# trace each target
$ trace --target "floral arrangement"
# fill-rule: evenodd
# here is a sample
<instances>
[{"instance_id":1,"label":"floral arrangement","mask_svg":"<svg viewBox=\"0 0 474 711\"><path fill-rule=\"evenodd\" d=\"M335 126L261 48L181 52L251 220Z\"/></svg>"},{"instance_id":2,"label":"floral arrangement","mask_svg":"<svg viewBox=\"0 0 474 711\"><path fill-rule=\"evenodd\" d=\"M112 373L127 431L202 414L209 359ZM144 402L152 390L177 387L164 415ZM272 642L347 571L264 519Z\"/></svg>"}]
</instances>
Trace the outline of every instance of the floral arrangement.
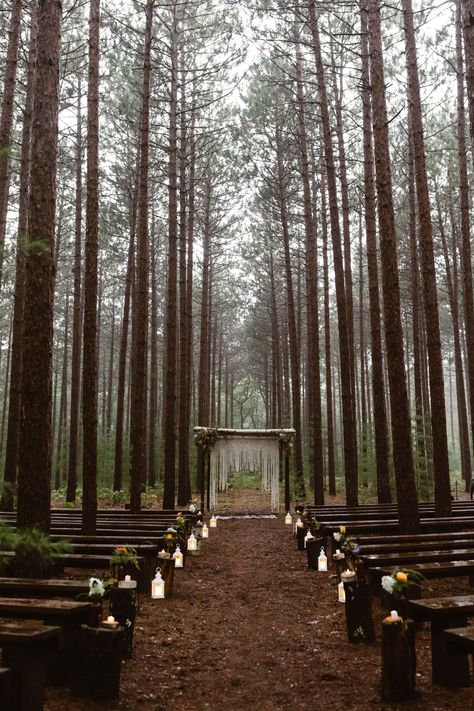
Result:
<instances>
[{"instance_id":1,"label":"floral arrangement","mask_svg":"<svg viewBox=\"0 0 474 711\"><path fill-rule=\"evenodd\" d=\"M205 450L207 449L211 449L218 438L218 432L217 428L206 428L202 427L195 431L194 438L195 444Z\"/></svg>"},{"instance_id":2,"label":"floral arrangement","mask_svg":"<svg viewBox=\"0 0 474 711\"><path fill-rule=\"evenodd\" d=\"M184 529L184 528L186 524L186 519L182 512L181 512L177 514L176 519L175 526L177 530Z\"/></svg>"},{"instance_id":3,"label":"floral arrangement","mask_svg":"<svg viewBox=\"0 0 474 711\"><path fill-rule=\"evenodd\" d=\"M111 580L104 581L98 578L92 577L89 580L89 591L87 595L87 600L94 602L101 602L106 595L108 594L109 590L113 583Z\"/></svg>"},{"instance_id":4,"label":"floral arrangement","mask_svg":"<svg viewBox=\"0 0 474 711\"><path fill-rule=\"evenodd\" d=\"M333 535L334 540L339 543L340 549L347 553L351 553L354 555L358 555L360 552L360 547L356 540L352 537L347 534L345 525L339 525L339 532L334 532Z\"/></svg>"},{"instance_id":5,"label":"floral arrangement","mask_svg":"<svg viewBox=\"0 0 474 711\"><path fill-rule=\"evenodd\" d=\"M131 546L119 546L115 548L111 557L111 565L120 565L124 566L128 565L132 565L136 568L139 569L138 557L136 549Z\"/></svg>"},{"instance_id":6,"label":"floral arrangement","mask_svg":"<svg viewBox=\"0 0 474 711\"><path fill-rule=\"evenodd\" d=\"M166 548L168 552L174 551L174 548L177 542L177 531L173 527L169 527L166 532L165 536Z\"/></svg>"},{"instance_id":7,"label":"floral arrangement","mask_svg":"<svg viewBox=\"0 0 474 711\"><path fill-rule=\"evenodd\" d=\"M391 595L399 598L404 597L405 594L410 587L418 587L424 578L424 576L416 571L409 569L396 569L389 575L382 576L381 581L382 588Z\"/></svg>"}]
</instances>

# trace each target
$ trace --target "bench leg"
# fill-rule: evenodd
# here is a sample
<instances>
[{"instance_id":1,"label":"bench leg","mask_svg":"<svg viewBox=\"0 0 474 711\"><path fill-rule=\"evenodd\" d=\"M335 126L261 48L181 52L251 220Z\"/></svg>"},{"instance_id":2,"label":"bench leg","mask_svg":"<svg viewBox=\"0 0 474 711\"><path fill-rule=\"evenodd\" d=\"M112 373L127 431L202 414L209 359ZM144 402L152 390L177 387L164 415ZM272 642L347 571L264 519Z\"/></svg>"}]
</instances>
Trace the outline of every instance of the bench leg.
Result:
<instances>
[{"instance_id":1,"label":"bench leg","mask_svg":"<svg viewBox=\"0 0 474 711\"><path fill-rule=\"evenodd\" d=\"M452 652L449 648L443 634L444 630L449 628L462 627L467 625L467 617L457 615L450 618L444 618L441 622L433 621L431 625L432 674L432 678L434 682L448 686L457 687L461 687L468 686L470 682L468 658L467 654L457 654Z\"/></svg>"},{"instance_id":2,"label":"bench leg","mask_svg":"<svg viewBox=\"0 0 474 711\"><path fill-rule=\"evenodd\" d=\"M2 663L11 668L11 703L9 707L10 711L43 711L43 695L45 683L47 657L35 649L26 649L16 644L3 643Z\"/></svg>"}]
</instances>

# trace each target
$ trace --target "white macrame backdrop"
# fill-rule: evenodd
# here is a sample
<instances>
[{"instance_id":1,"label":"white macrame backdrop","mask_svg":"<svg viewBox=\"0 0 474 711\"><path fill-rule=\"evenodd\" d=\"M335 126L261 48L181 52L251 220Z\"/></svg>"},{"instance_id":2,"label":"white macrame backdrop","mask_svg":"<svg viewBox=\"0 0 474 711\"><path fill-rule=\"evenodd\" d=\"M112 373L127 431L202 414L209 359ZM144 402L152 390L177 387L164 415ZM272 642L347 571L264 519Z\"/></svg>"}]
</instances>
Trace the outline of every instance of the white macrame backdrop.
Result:
<instances>
[{"instance_id":1,"label":"white macrame backdrop","mask_svg":"<svg viewBox=\"0 0 474 711\"><path fill-rule=\"evenodd\" d=\"M276 438L248 437L233 437L217 439L210 453L210 505L211 509L215 508L217 501L217 492L227 490L229 475L240 471L261 472L262 478L262 491L271 493L271 511L279 511L279 464L280 460L279 447L279 442Z\"/></svg>"}]
</instances>

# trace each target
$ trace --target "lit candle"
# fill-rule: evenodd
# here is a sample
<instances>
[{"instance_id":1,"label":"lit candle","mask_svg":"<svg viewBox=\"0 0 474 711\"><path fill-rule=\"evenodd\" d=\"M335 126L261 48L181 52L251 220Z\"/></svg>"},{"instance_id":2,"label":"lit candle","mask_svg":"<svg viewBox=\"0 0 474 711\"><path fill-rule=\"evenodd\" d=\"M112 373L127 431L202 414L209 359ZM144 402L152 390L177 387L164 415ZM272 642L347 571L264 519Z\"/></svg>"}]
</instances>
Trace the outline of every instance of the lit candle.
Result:
<instances>
[{"instance_id":1,"label":"lit candle","mask_svg":"<svg viewBox=\"0 0 474 711\"><path fill-rule=\"evenodd\" d=\"M341 552L340 549L336 549L336 555L340 555Z\"/></svg>"},{"instance_id":2,"label":"lit candle","mask_svg":"<svg viewBox=\"0 0 474 711\"><path fill-rule=\"evenodd\" d=\"M115 620L114 616L110 615L109 615L106 620L103 620L101 624L103 627L111 629L115 629L119 626L119 622Z\"/></svg>"},{"instance_id":3,"label":"lit candle","mask_svg":"<svg viewBox=\"0 0 474 711\"><path fill-rule=\"evenodd\" d=\"M125 582L129 582L131 581L131 577L128 573L126 576L125 574Z\"/></svg>"},{"instance_id":4,"label":"lit candle","mask_svg":"<svg viewBox=\"0 0 474 711\"><path fill-rule=\"evenodd\" d=\"M392 610L390 613L391 620L393 621L397 621L399 618L398 613L396 610Z\"/></svg>"}]
</instances>

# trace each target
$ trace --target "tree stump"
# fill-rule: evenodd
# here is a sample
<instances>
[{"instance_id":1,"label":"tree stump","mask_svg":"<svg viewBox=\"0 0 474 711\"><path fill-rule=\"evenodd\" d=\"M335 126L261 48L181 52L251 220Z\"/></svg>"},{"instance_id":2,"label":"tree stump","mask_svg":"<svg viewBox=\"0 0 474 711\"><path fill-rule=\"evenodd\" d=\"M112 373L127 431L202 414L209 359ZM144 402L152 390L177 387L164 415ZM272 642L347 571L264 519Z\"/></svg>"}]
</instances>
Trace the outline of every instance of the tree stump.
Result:
<instances>
[{"instance_id":1,"label":"tree stump","mask_svg":"<svg viewBox=\"0 0 474 711\"><path fill-rule=\"evenodd\" d=\"M297 546L297 550L304 550L305 548L304 543L304 539L306 535L308 529L303 526L298 526L296 529Z\"/></svg>"},{"instance_id":2,"label":"tree stump","mask_svg":"<svg viewBox=\"0 0 474 711\"><path fill-rule=\"evenodd\" d=\"M81 627L81 637L77 652L77 662L75 666L75 672L71 688L72 693L79 697L106 701L115 699L119 697L121 667L123 654L124 638L124 633L122 628L113 629L93 628L86 626Z\"/></svg>"},{"instance_id":3,"label":"tree stump","mask_svg":"<svg viewBox=\"0 0 474 711\"><path fill-rule=\"evenodd\" d=\"M306 548L307 555L308 561L308 568L315 570L319 569L318 568L318 558L320 551L321 547L325 544L322 538L318 538L313 540L307 541Z\"/></svg>"},{"instance_id":4,"label":"tree stump","mask_svg":"<svg viewBox=\"0 0 474 711\"><path fill-rule=\"evenodd\" d=\"M398 702L415 694L416 664L415 639L415 626L412 620L401 620L397 622L382 622L382 697L385 702Z\"/></svg>"},{"instance_id":5,"label":"tree stump","mask_svg":"<svg viewBox=\"0 0 474 711\"><path fill-rule=\"evenodd\" d=\"M350 642L360 642L369 643L375 641L375 633L369 589L365 580L354 579L356 580L344 583L344 588L346 600L345 608L348 637Z\"/></svg>"},{"instance_id":6,"label":"tree stump","mask_svg":"<svg viewBox=\"0 0 474 711\"><path fill-rule=\"evenodd\" d=\"M123 629L124 640L123 649L123 659L132 659L134 626L137 612L137 593L136 589L124 588L113 588L110 592L110 614L113 615Z\"/></svg>"}]
</instances>

